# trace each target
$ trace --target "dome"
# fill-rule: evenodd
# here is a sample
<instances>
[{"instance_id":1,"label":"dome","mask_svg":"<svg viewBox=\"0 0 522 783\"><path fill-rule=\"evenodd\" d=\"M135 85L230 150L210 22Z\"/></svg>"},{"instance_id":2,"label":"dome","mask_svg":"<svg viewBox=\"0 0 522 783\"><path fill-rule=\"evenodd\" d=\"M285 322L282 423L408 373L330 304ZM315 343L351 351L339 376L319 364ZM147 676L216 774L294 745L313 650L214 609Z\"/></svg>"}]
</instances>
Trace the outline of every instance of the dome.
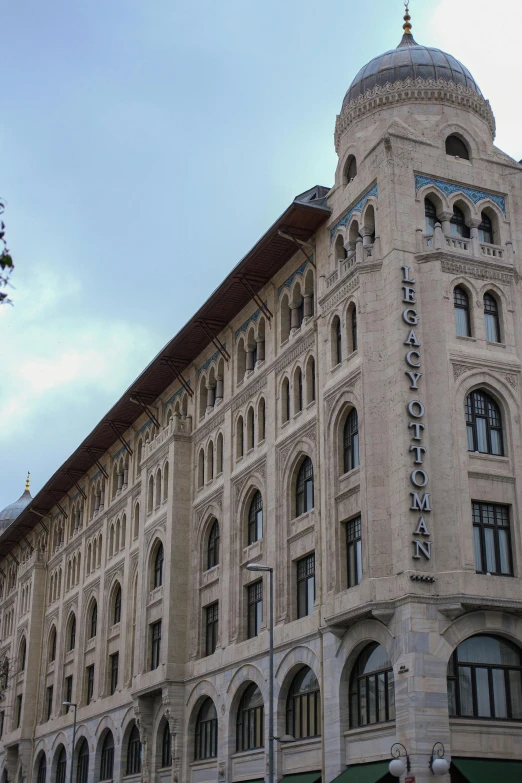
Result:
<instances>
[{"instance_id":1,"label":"dome","mask_svg":"<svg viewBox=\"0 0 522 783\"><path fill-rule=\"evenodd\" d=\"M343 100L343 108L356 99L375 87L410 79L414 80L418 79L450 82L470 89L479 96L483 97L479 88L469 71L454 57L436 48L418 45L407 29L397 48L388 51L374 58L360 70L350 86Z\"/></svg>"},{"instance_id":2,"label":"dome","mask_svg":"<svg viewBox=\"0 0 522 783\"><path fill-rule=\"evenodd\" d=\"M13 522L32 500L32 496L29 490L29 473L28 475L25 490L21 497L16 501L4 508L0 513L0 532L2 532Z\"/></svg>"}]
</instances>

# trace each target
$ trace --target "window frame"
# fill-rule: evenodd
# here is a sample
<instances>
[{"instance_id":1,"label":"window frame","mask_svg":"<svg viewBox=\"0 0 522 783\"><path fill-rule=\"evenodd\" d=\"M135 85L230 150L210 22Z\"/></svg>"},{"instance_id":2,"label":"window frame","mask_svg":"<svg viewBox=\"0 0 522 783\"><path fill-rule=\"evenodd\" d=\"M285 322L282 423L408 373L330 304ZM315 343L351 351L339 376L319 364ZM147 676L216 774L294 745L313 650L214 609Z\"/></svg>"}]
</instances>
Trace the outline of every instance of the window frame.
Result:
<instances>
[{"instance_id":1,"label":"window frame","mask_svg":"<svg viewBox=\"0 0 522 783\"><path fill-rule=\"evenodd\" d=\"M501 337L500 318L498 301L494 295L489 291L486 291L483 297L484 313L484 328L487 342L498 344L501 344ZM493 330L495 338L492 340L488 332L492 331L488 327L489 322L493 324Z\"/></svg>"},{"instance_id":2,"label":"window frame","mask_svg":"<svg viewBox=\"0 0 522 783\"><path fill-rule=\"evenodd\" d=\"M90 619L89 639L96 638L97 634L97 603L95 600L91 608Z\"/></svg>"},{"instance_id":3,"label":"window frame","mask_svg":"<svg viewBox=\"0 0 522 783\"><path fill-rule=\"evenodd\" d=\"M247 585L247 639L254 638L259 635L263 620L263 580L259 579Z\"/></svg>"},{"instance_id":4,"label":"window frame","mask_svg":"<svg viewBox=\"0 0 522 783\"><path fill-rule=\"evenodd\" d=\"M121 622L122 591L119 584L115 593L113 608L113 626Z\"/></svg>"},{"instance_id":5,"label":"window frame","mask_svg":"<svg viewBox=\"0 0 522 783\"><path fill-rule=\"evenodd\" d=\"M511 522L510 505L472 500L472 515L476 572L480 574L488 574L505 577L514 576L512 543L511 536ZM486 569L488 548L485 534L487 530L492 530L495 562L497 566L501 564L501 550L499 530L506 531L506 549L508 560L508 572L497 571L490 571ZM494 525L484 521L486 507L491 507L493 511ZM507 518L507 524L498 524L497 519L502 519ZM479 557L482 568L478 569ZM477 552L477 543L478 543L481 551Z\"/></svg>"},{"instance_id":6,"label":"window frame","mask_svg":"<svg viewBox=\"0 0 522 783\"><path fill-rule=\"evenodd\" d=\"M214 703L209 696L203 702L198 712L195 725L194 748L194 761L201 761L217 757L218 723L217 718L217 714ZM205 716L212 706L215 717L209 718Z\"/></svg>"},{"instance_id":7,"label":"window frame","mask_svg":"<svg viewBox=\"0 0 522 783\"><path fill-rule=\"evenodd\" d=\"M310 511L314 508L314 479L313 464L311 458L306 456L302 461L297 474L295 492L295 516L298 517ZM311 489L309 488L311 483Z\"/></svg>"},{"instance_id":8,"label":"window frame","mask_svg":"<svg viewBox=\"0 0 522 783\"><path fill-rule=\"evenodd\" d=\"M150 672L158 668L160 664L161 654L161 643L162 621L160 620L150 624L151 651L150 656Z\"/></svg>"},{"instance_id":9,"label":"window frame","mask_svg":"<svg viewBox=\"0 0 522 783\"><path fill-rule=\"evenodd\" d=\"M153 589L157 589L163 585L164 569L164 550L163 543L159 542L154 558L153 581Z\"/></svg>"},{"instance_id":10,"label":"window frame","mask_svg":"<svg viewBox=\"0 0 522 783\"><path fill-rule=\"evenodd\" d=\"M57 762L56 769L55 779L56 783L66 783L67 759L65 748L62 744L62 749L59 754Z\"/></svg>"},{"instance_id":11,"label":"window frame","mask_svg":"<svg viewBox=\"0 0 522 783\"><path fill-rule=\"evenodd\" d=\"M83 738L78 751L78 755L76 779L76 783L88 783L89 761L89 748L87 740ZM87 752L84 752L85 748Z\"/></svg>"},{"instance_id":12,"label":"window frame","mask_svg":"<svg viewBox=\"0 0 522 783\"><path fill-rule=\"evenodd\" d=\"M347 590L360 584L362 580L362 519L360 514L345 521L346 551L347 583Z\"/></svg>"},{"instance_id":13,"label":"window frame","mask_svg":"<svg viewBox=\"0 0 522 783\"><path fill-rule=\"evenodd\" d=\"M477 388L467 394L465 400L465 410L466 430L468 446L468 452L487 454L493 456L505 456L504 440L504 431L502 411L500 406L490 394L481 388ZM485 436L487 449L486 451L482 451L478 448L479 444L479 436L477 426L477 420L484 420L484 430L481 436ZM478 402L477 401L478 395L482 395L484 399L483 406L485 410L485 414L477 413ZM493 447L492 432L497 432L499 451L497 452L493 451ZM498 419L500 425L492 425L491 420L493 413ZM473 445L473 449L470 449L470 445Z\"/></svg>"},{"instance_id":14,"label":"window frame","mask_svg":"<svg viewBox=\"0 0 522 783\"><path fill-rule=\"evenodd\" d=\"M453 305L455 321L455 327L456 335L460 337L472 337L471 326L471 318L468 292L460 285L456 285L453 290ZM464 311L465 324L460 323L457 315L457 311ZM458 328L463 325L465 326L465 332L461 333Z\"/></svg>"},{"instance_id":15,"label":"window frame","mask_svg":"<svg viewBox=\"0 0 522 783\"><path fill-rule=\"evenodd\" d=\"M205 655L208 656L213 654L217 647L219 624L219 601L215 601L205 607Z\"/></svg>"},{"instance_id":16,"label":"window frame","mask_svg":"<svg viewBox=\"0 0 522 783\"><path fill-rule=\"evenodd\" d=\"M366 672L359 673L357 670L363 655L367 652L369 647L373 648L369 654L367 660L380 645L376 642L372 642L361 651L355 662L350 676L349 691L349 705L350 725L351 729L375 725L395 720L395 702L393 665ZM370 700L372 693L370 686L370 679L373 679L374 712L377 718L379 714L379 677L384 678L384 707L385 719L371 721L371 707ZM364 723L361 716L362 690L360 684L365 681L365 691L367 695L365 701L367 718ZM390 690L393 694L393 706L390 701ZM356 699L357 712L354 716L354 705Z\"/></svg>"},{"instance_id":17,"label":"window frame","mask_svg":"<svg viewBox=\"0 0 522 783\"><path fill-rule=\"evenodd\" d=\"M112 780L114 771L114 738L111 731L109 730L106 735L103 742L100 757L100 772L99 781ZM108 745L108 741L112 741L112 745Z\"/></svg>"},{"instance_id":18,"label":"window frame","mask_svg":"<svg viewBox=\"0 0 522 783\"><path fill-rule=\"evenodd\" d=\"M119 651L117 651L110 655L110 676L109 687L110 695L113 695L116 691L118 686L119 670Z\"/></svg>"},{"instance_id":19,"label":"window frame","mask_svg":"<svg viewBox=\"0 0 522 783\"><path fill-rule=\"evenodd\" d=\"M321 707L321 697L319 684L314 672L307 666L303 666L297 672L291 682L286 702L286 732L297 740L309 739L322 736ZM316 690L298 690L296 685L301 677L301 682L309 671L316 678L317 686ZM303 725L309 728L311 724L319 730L314 733L302 729Z\"/></svg>"},{"instance_id":20,"label":"window frame","mask_svg":"<svg viewBox=\"0 0 522 783\"><path fill-rule=\"evenodd\" d=\"M126 775L138 775L141 771L141 742L138 728L135 723L129 735L127 743Z\"/></svg>"},{"instance_id":21,"label":"window frame","mask_svg":"<svg viewBox=\"0 0 522 783\"><path fill-rule=\"evenodd\" d=\"M241 752L258 749L264 747L264 700L259 688L255 683L251 683L246 689L242 696L238 707L236 723L236 752ZM262 704L257 706L252 707L248 706L255 695L258 690L261 697ZM253 737L254 744L251 742Z\"/></svg>"},{"instance_id":22,"label":"window frame","mask_svg":"<svg viewBox=\"0 0 522 783\"><path fill-rule=\"evenodd\" d=\"M86 703L87 705L91 703L94 696L94 684L95 668L94 663L86 667Z\"/></svg>"},{"instance_id":23,"label":"window frame","mask_svg":"<svg viewBox=\"0 0 522 783\"><path fill-rule=\"evenodd\" d=\"M360 466L360 441L359 434L358 413L356 408L352 407L347 416L343 428L343 475L353 470Z\"/></svg>"},{"instance_id":24,"label":"window frame","mask_svg":"<svg viewBox=\"0 0 522 783\"><path fill-rule=\"evenodd\" d=\"M166 720L163 728L161 748L162 748L161 759L161 769L173 766L172 765L172 739L169 725L168 720Z\"/></svg>"},{"instance_id":25,"label":"window frame","mask_svg":"<svg viewBox=\"0 0 522 783\"><path fill-rule=\"evenodd\" d=\"M296 578L297 618L300 619L311 614L314 608L316 595L315 580L315 551L296 561ZM309 594L311 590L313 597Z\"/></svg>"},{"instance_id":26,"label":"window frame","mask_svg":"<svg viewBox=\"0 0 522 783\"><path fill-rule=\"evenodd\" d=\"M263 538L263 500L260 490L256 490L249 505L248 520L248 537L247 542L249 546L254 543Z\"/></svg>"},{"instance_id":27,"label":"window frame","mask_svg":"<svg viewBox=\"0 0 522 783\"><path fill-rule=\"evenodd\" d=\"M209 570L219 565L220 543L220 528L218 520L214 518L214 520L211 525L207 541L206 566L205 570Z\"/></svg>"}]
</instances>

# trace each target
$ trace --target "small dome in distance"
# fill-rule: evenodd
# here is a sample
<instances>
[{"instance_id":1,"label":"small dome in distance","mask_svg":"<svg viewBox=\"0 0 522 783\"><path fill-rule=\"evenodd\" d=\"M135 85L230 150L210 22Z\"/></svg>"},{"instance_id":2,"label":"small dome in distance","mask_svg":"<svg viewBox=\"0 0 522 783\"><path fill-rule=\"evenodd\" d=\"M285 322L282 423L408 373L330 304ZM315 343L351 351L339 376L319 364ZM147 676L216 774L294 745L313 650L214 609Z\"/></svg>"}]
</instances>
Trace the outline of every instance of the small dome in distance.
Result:
<instances>
[{"instance_id":1,"label":"small dome in distance","mask_svg":"<svg viewBox=\"0 0 522 783\"><path fill-rule=\"evenodd\" d=\"M19 515L33 499L29 489L30 485L30 473L28 473L24 492L19 499L6 507L0 512L0 533L4 531Z\"/></svg>"}]
</instances>

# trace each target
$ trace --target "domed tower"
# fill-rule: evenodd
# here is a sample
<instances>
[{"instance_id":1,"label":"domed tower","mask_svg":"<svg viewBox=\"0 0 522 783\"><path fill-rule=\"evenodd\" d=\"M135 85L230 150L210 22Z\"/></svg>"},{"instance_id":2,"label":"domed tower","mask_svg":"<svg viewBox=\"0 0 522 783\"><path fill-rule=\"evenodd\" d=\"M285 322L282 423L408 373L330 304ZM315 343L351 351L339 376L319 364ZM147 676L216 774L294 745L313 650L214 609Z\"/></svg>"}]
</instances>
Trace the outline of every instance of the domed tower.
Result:
<instances>
[{"instance_id":1,"label":"domed tower","mask_svg":"<svg viewBox=\"0 0 522 783\"><path fill-rule=\"evenodd\" d=\"M326 243L324 281L319 300L332 358L327 358L325 397L332 426L343 427L352 405L359 417L360 473L343 473L332 463L327 495L335 499L336 525L324 524L325 545L338 565L329 577L324 619L348 648L347 638L372 639L385 647L395 679L394 727L373 742L399 741L407 748L416 782L427 783L431 776L426 760L436 739L455 757L475 754L470 729L459 733L454 718L482 718L504 708L483 690L474 692L472 704L465 704L464 685L451 678L459 644L472 635L503 636L513 624L509 614L522 608L512 597L522 594L519 512L522 500L518 478L522 469L522 438L520 408L520 294L515 250L522 240L522 167L494 146L495 122L491 108L468 69L450 54L416 43L407 11L400 46L374 58L360 70L347 91L335 126L335 144L339 160L328 202L332 212ZM330 745L332 764L365 764L371 756L341 739L337 758ZM355 536L351 518L358 518L359 567L346 566L346 549ZM340 733L369 726L369 713L353 712ZM344 364L346 368L343 406L335 407ZM494 731L483 729L481 744L494 747ZM335 678L336 664L332 656L330 676ZM522 651L522 625L517 631Z\"/></svg>"},{"instance_id":2,"label":"domed tower","mask_svg":"<svg viewBox=\"0 0 522 783\"><path fill-rule=\"evenodd\" d=\"M30 473L28 473L24 492L18 500L5 507L0 513L0 532L6 529L19 515L32 500L32 496L30 492Z\"/></svg>"}]
</instances>

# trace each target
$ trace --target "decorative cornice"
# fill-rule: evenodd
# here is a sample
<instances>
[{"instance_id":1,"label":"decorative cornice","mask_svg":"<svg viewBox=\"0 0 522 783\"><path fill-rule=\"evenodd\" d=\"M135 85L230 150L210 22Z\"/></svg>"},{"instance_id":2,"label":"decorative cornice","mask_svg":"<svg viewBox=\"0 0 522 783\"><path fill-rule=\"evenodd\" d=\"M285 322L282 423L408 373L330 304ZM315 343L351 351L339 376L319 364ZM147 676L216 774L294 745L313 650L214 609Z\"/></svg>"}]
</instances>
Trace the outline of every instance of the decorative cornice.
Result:
<instances>
[{"instance_id":1,"label":"decorative cornice","mask_svg":"<svg viewBox=\"0 0 522 783\"><path fill-rule=\"evenodd\" d=\"M447 196L457 193L461 193L469 197L472 202L476 204L483 200L489 199L499 207L506 217L506 205L504 197L488 191L484 191L468 187L464 185L450 182L423 175L415 175L415 192L418 193L421 188L427 185L433 185Z\"/></svg>"},{"instance_id":2,"label":"decorative cornice","mask_svg":"<svg viewBox=\"0 0 522 783\"><path fill-rule=\"evenodd\" d=\"M494 139L495 133L495 120L489 102L470 88L441 80L436 81L432 79L425 80L420 78L415 79L408 79L391 84L379 85L347 104L337 117L334 138L336 151L339 152L341 137L352 124L364 116L388 106L392 106L402 103L438 103L461 107L473 112L486 122Z\"/></svg>"},{"instance_id":3,"label":"decorative cornice","mask_svg":"<svg viewBox=\"0 0 522 783\"><path fill-rule=\"evenodd\" d=\"M301 266L290 275L278 289L278 298L280 298L281 294L285 288L290 288L295 278L300 275L303 275L309 262L308 263L308 258ZM311 258L314 259L314 254L312 254Z\"/></svg>"},{"instance_id":4,"label":"decorative cornice","mask_svg":"<svg viewBox=\"0 0 522 783\"><path fill-rule=\"evenodd\" d=\"M181 386L164 404L164 410L166 410L168 406L172 404L176 399L182 395L185 390L183 386ZM188 386L190 387L190 382L188 382Z\"/></svg>"},{"instance_id":5,"label":"decorative cornice","mask_svg":"<svg viewBox=\"0 0 522 783\"><path fill-rule=\"evenodd\" d=\"M361 213L367 201L371 197L378 198L378 188L377 183L375 183L369 187L363 195L359 196L357 200L347 211L334 225L330 230L330 244L332 243L339 228L345 227L349 222L353 214L357 212Z\"/></svg>"},{"instance_id":6,"label":"decorative cornice","mask_svg":"<svg viewBox=\"0 0 522 783\"><path fill-rule=\"evenodd\" d=\"M266 375L252 383L239 397L237 397L232 404L232 411L234 412L243 406L245 403L262 390L266 388Z\"/></svg>"},{"instance_id":7,"label":"decorative cornice","mask_svg":"<svg viewBox=\"0 0 522 783\"><path fill-rule=\"evenodd\" d=\"M241 333L247 331L249 325L253 322L257 322L261 314L261 309L259 308L236 330L235 334L235 338L236 342ZM264 302L265 308L267 305L267 301Z\"/></svg>"},{"instance_id":8,"label":"decorative cornice","mask_svg":"<svg viewBox=\"0 0 522 783\"><path fill-rule=\"evenodd\" d=\"M310 424L309 422L304 429L295 432L281 443L277 445L278 464L280 469L284 467L289 453L295 446L296 442L305 438L309 439L313 444L315 448L317 444L317 422L315 418Z\"/></svg>"},{"instance_id":9,"label":"decorative cornice","mask_svg":"<svg viewBox=\"0 0 522 783\"><path fill-rule=\"evenodd\" d=\"M225 420L225 416L224 411L222 414L214 418L204 425L197 430L196 430L194 438L194 443L198 444L210 434L210 432L219 427L223 424Z\"/></svg>"},{"instance_id":10,"label":"decorative cornice","mask_svg":"<svg viewBox=\"0 0 522 783\"><path fill-rule=\"evenodd\" d=\"M513 283L514 277L514 270L508 268L504 269L498 265L494 265L487 262L481 262L475 259L471 260L466 259L461 256L458 258L444 258L440 253L441 267L441 271L456 275L466 275L478 279L499 282L509 285Z\"/></svg>"},{"instance_id":11,"label":"decorative cornice","mask_svg":"<svg viewBox=\"0 0 522 783\"><path fill-rule=\"evenodd\" d=\"M352 268L342 284L341 287L336 287L326 296L321 299L319 303L323 314L325 315L341 301L349 295L353 290L359 286L359 273L361 270L361 265L356 263Z\"/></svg>"},{"instance_id":12,"label":"decorative cornice","mask_svg":"<svg viewBox=\"0 0 522 783\"><path fill-rule=\"evenodd\" d=\"M360 483L341 493L335 497L336 502L340 502L360 492L361 486L360 488Z\"/></svg>"},{"instance_id":13,"label":"decorative cornice","mask_svg":"<svg viewBox=\"0 0 522 783\"><path fill-rule=\"evenodd\" d=\"M311 330L308 335L307 335L294 344L293 348L286 353L275 365L274 370L276 375L286 368L290 364L300 355L315 345L315 330Z\"/></svg>"},{"instance_id":14,"label":"decorative cornice","mask_svg":"<svg viewBox=\"0 0 522 783\"><path fill-rule=\"evenodd\" d=\"M224 490L222 485L217 489L212 494L208 495L193 505L193 510L197 515L199 519L202 512L205 512L209 505L215 504L222 507L223 498L223 494Z\"/></svg>"},{"instance_id":15,"label":"decorative cornice","mask_svg":"<svg viewBox=\"0 0 522 783\"><path fill-rule=\"evenodd\" d=\"M340 396L342 394L348 390L354 390L360 384L361 374L362 376L360 364L355 370L346 377L342 377L338 384L324 395L324 402L329 413L337 400Z\"/></svg>"},{"instance_id":16,"label":"decorative cornice","mask_svg":"<svg viewBox=\"0 0 522 783\"><path fill-rule=\"evenodd\" d=\"M502 475L479 471L469 471L468 474L469 478L484 479L505 483L514 484L516 480L511 476Z\"/></svg>"},{"instance_id":17,"label":"decorative cornice","mask_svg":"<svg viewBox=\"0 0 522 783\"><path fill-rule=\"evenodd\" d=\"M198 376L203 372L207 370L212 363L212 362L217 361L221 355L219 351L216 351L204 364L199 367L198 372ZM223 346L226 350L226 343L223 343Z\"/></svg>"}]
</instances>

